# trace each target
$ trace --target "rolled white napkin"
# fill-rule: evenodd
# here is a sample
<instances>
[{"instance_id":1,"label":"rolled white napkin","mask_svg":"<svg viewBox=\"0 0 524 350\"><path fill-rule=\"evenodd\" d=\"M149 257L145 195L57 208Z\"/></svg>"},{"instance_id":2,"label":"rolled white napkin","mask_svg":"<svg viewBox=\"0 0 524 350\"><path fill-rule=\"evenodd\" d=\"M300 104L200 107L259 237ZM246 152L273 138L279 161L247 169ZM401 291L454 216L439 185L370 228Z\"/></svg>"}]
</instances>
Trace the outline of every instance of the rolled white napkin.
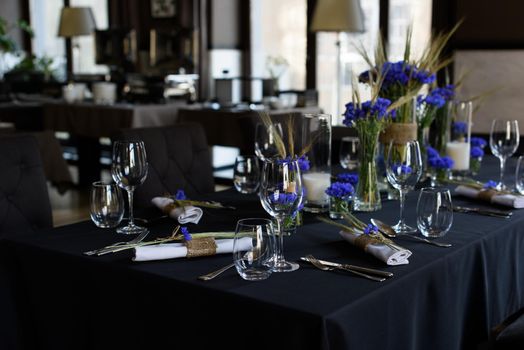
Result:
<instances>
[{"instance_id":1,"label":"rolled white napkin","mask_svg":"<svg viewBox=\"0 0 524 350\"><path fill-rule=\"evenodd\" d=\"M524 208L524 196L520 195L508 194L496 194L491 197L490 202L494 204L497 204L515 208L517 209ZM481 190L468 186L462 185L456 186L455 193L471 198L480 199L479 194Z\"/></svg>"},{"instance_id":2,"label":"rolled white napkin","mask_svg":"<svg viewBox=\"0 0 524 350\"><path fill-rule=\"evenodd\" d=\"M170 217L176 220L181 224L192 223L197 224L201 218L203 214L203 210L200 208L192 206L181 207L172 209L169 213ZM162 197L156 197L152 199L152 203L157 207L163 211L166 207L174 202L174 200L170 198Z\"/></svg>"},{"instance_id":3,"label":"rolled white napkin","mask_svg":"<svg viewBox=\"0 0 524 350\"><path fill-rule=\"evenodd\" d=\"M142 261L161 260L177 258L182 258L187 256L187 248L184 243L169 243L157 245L138 247L135 248L135 254L134 261ZM216 250L216 254L232 253L233 249L234 239L222 239L215 241L217 247ZM249 237L243 237L238 240L239 250L250 250L252 247L252 239Z\"/></svg>"},{"instance_id":4,"label":"rolled white napkin","mask_svg":"<svg viewBox=\"0 0 524 350\"><path fill-rule=\"evenodd\" d=\"M385 244L369 244L366 248L366 252L374 256L388 265L403 265L409 263L408 258L412 255L411 251L400 247L395 244L399 249L398 251L394 249ZM340 235L347 241L352 244L354 244L354 242L361 234L356 234L345 231L339 231Z\"/></svg>"}]
</instances>

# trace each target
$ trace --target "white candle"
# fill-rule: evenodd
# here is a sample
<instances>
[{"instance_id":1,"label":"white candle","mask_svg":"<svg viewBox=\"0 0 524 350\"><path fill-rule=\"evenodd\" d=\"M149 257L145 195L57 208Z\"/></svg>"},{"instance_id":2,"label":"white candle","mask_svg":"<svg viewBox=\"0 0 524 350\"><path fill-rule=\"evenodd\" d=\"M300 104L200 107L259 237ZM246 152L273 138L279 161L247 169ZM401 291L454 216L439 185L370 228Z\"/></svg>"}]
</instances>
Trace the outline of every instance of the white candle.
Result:
<instances>
[{"instance_id":1,"label":"white candle","mask_svg":"<svg viewBox=\"0 0 524 350\"><path fill-rule=\"evenodd\" d=\"M454 163L452 170L468 170L470 162L470 146L469 142L460 142L454 141L456 142L448 142L446 146L446 151L447 155L453 159Z\"/></svg>"},{"instance_id":2,"label":"white candle","mask_svg":"<svg viewBox=\"0 0 524 350\"><path fill-rule=\"evenodd\" d=\"M328 201L328 197L325 191L330 185L331 181L331 175L328 173L321 173L309 172L302 175L303 184L306 190L306 200L310 202L315 202L320 203Z\"/></svg>"}]
</instances>

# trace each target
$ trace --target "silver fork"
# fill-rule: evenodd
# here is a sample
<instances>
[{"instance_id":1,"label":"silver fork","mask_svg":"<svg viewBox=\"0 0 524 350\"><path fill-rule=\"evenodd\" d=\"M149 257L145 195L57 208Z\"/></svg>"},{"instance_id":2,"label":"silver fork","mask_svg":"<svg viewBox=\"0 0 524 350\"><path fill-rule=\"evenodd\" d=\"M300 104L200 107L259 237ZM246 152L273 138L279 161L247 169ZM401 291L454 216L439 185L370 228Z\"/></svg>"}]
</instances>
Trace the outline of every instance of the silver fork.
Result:
<instances>
[{"instance_id":1,"label":"silver fork","mask_svg":"<svg viewBox=\"0 0 524 350\"><path fill-rule=\"evenodd\" d=\"M331 271L337 269L336 267L330 267L323 264L317 259L313 256L311 255L307 255L306 257L309 262L314 266L321 270L326 271ZM382 278L373 276L363 273L349 269L344 269L342 270L347 271L359 276L375 281L379 282L383 282L386 278Z\"/></svg>"},{"instance_id":2,"label":"silver fork","mask_svg":"<svg viewBox=\"0 0 524 350\"><path fill-rule=\"evenodd\" d=\"M229 264L217 270L211 272L207 274L199 276L198 279L200 280L207 281L213 279L229 269L233 267L234 267L234 263Z\"/></svg>"},{"instance_id":3,"label":"silver fork","mask_svg":"<svg viewBox=\"0 0 524 350\"><path fill-rule=\"evenodd\" d=\"M133 239L129 241L118 242L108 246L102 248L84 252L84 255L92 256L93 255L97 255L103 253L107 251L110 251L116 248L123 247L127 245L129 245L136 244L141 242L145 239L149 232L147 229L146 231L142 233Z\"/></svg>"}]
</instances>

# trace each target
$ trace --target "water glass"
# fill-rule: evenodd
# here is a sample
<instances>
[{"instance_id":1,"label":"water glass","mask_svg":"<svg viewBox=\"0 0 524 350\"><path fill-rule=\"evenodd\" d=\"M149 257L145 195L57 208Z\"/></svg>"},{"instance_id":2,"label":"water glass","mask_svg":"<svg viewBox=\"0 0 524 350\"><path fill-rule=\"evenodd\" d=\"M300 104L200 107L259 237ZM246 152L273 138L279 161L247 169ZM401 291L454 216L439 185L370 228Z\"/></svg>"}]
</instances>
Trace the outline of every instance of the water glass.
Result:
<instances>
[{"instance_id":1,"label":"water glass","mask_svg":"<svg viewBox=\"0 0 524 350\"><path fill-rule=\"evenodd\" d=\"M359 145L359 137L351 137L343 137L341 140L339 152L339 160L342 167L349 170L357 170L359 163L358 159Z\"/></svg>"},{"instance_id":2,"label":"water glass","mask_svg":"<svg viewBox=\"0 0 524 350\"><path fill-rule=\"evenodd\" d=\"M520 156L518 159L516 169L515 175L515 179L516 183L515 184L516 189L520 194L524 195L524 156Z\"/></svg>"},{"instance_id":3,"label":"water glass","mask_svg":"<svg viewBox=\"0 0 524 350\"><path fill-rule=\"evenodd\" d=\"M434 188L430 187L421 189L418 200L417 207L417 226L423 236L430 238L442 237L448 232L451 227L453 220L453 211L450 191L448 189L440 188Z\"/></svg>"},{"instance_id":4,"label":"water glass","mask_svg":"<svg viewBox=\"0 0 524 350\"><path fill-rule=\"evenodd\" d=\"M259 186L260 180L260 172L259 167L258 158L254 156L237 156L235 161L234 176L233 182L235 187L237 191L241 193L246 194L256 193Z\"/></svg>"},{"instance_id":5,"label":"water glass","mask_svg":"<svg viewBox=\"0 0 524 350\"><path fill-rule=\"evenodd\" d=\"M99 181L93 183L90 192L90 216L95 225L101 228L113 228L119 225L124 215L124 201L122 192L118 186L114 183L108 184Z\"/></svg>"},{"instance_id":6,"label":"water glass","mask_svg":"<svg viewBox=\"0 0 524 350\"><path fill-rule=\"evenodd\" d=\"M505 190L504 177L505 166L507 158L513 155L518 148L520 135L519 130L518 121L514 120L493 120L490 133L490 147L492 152L500 161L500 180L497 186L497 190Z\"/></svg>"},{"instance_id":7,"label":"water glass","mask_svg":"<svg viewBox=\"0 0 524 350\"><path fill-rule=\"evenodd\" d=\"M273 225L270 219L256 218L238 220L236 228L233 247L233 258L236 269L239 274L244 280L255 281L267 279L272 274L274 246L274 236Z\"/></svg>"}]
</instances>

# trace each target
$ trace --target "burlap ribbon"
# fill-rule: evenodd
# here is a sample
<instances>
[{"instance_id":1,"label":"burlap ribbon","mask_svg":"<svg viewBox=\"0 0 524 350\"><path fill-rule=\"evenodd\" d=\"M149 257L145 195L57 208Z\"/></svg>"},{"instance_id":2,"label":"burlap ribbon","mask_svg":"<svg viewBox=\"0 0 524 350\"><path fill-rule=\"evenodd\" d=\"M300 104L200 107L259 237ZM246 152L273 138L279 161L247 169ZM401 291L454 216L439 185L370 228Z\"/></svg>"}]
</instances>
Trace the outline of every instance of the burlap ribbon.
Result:
<instances>
[{"instance_id":1,"label":"burlap ribbon","mask_svg":"<svg viewBox=\"0 0 524 350\"><path fill-rule=\"evenodd\" d=\"M483 201L491 202L493 196L497 195L499 193L495 190L491 189L484 189L478 192L477 198Z\"/></svg>"},{"instance_id":2,"label":"burlap ribbon","mask_svg":"<svg viewBox=\"0 0 524 350\"><path fill-rule=\"evenodd\" d=\"M388 144L392 141L396 144L403 144L409 141L417 140L417 123L391 123L379 136L379 141L384 144Z\"/></svg>"},{"instance_id":3,"label":"burlap ribbon","mask_svg":"<svg viewBox=\"0 0 524 350\"><path fill-rule=\"evenodd\" d=\"M354 241L354 245L361 249L365 251L367 251L367 246L371 244L374 244L383 243L378 240L365 234L360 234Z\"/></svg>"},{"instance_id":4,"label":"burlap ribbon","mask_svg":"<svg viewBox=\"0 0 524 350\"><path fill-rule=\"evenodd\" d=\"M185 242L187 249L187 257L190 258L196 257L205 256L215 255L217 247L215 240L211 237L206 237L204 238L199 238L190 240Z\"/></svg>"},{"instance_id":5,"label":"burlap ribbon","mask_svg":"<svg viewBox=\"0 0 524 350\"><path fill-rule=\"evenodd\" d=\"M174 202L165 206L162 210L164 214L168 215L172 212L171 211L180 207L179 205L175 204L175 202Z\"/></svg>"}]
</instances>

